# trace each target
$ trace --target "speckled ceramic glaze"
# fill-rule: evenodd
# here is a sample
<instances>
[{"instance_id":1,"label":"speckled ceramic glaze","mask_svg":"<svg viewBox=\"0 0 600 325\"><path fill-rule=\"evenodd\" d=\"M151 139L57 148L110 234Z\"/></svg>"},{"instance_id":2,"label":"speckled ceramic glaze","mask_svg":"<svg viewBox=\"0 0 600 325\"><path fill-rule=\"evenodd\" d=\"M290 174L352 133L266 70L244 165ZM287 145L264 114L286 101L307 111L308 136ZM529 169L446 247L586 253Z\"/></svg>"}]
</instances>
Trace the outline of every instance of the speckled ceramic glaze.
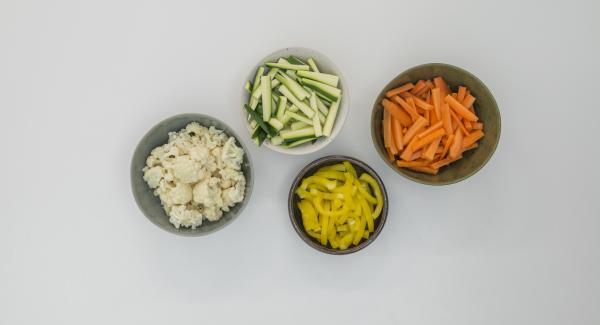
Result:
<instances>
[{"instance_id":1,"label":"speckled ceramic glaze","mask_svg":"<svg viewBox=\"0 0 600 325\"><path fill-rule=\"evenodd\" d=\"M288 197L288 210L291 222L295 230L305 243L317 250L328 254L337 255L343 255L353 253L363 249L372 243L378 237L384 226L388 215L388 196L383 182L377 173L369 166L365 163L357 159L351 157L339 155L325 156L310 163L300 171L292 183ZM375 220L374 227L374 231L367 240L363 240L356 246L352 245L346 250L333 249L330 245L324 246L305 232L302 221L301 213L298 208L297 204L300 199L295 193L295 189L299 186L303 179L315 173L319 168L343 162L347 161L351 163L359 176L365 172L374 178L378 183L382 193L383 199L383 208L380 216Z\"/></svg>"},{"instance_id":2,"label":"speckled ceramic glaze","mask_svg":"<svg viewBox=\"0 0 600 325\"><path fill-rule=\"evenodd\" d=\"M441 63L430 63L414 67L402 73L387 84L376 99L372 110L371 123L371 133L373 142L381 158L393 169L401 175L419 183L434 185L446 185L461 181L473 175L483 167L491 158L498 144L501 130L501 119L498 106L492 94L482 81L467 71L458 67ZM421 79L430 79L441 75L453 91L457 90L458 86L466 86L476 99L474 108L484 127L485 136L478 142L478 148L465 152L462 159L440 169L437 175L432 175L421 173L404 168L399 168L388 159L383 140L383 132L382 128L383 110L381 102L387 91L409 82L415 82Z\"/></svg>"},{"instance_id":3,"label":"speckled ceramic glaze","mask_svg":"<svg viewBox=\"0 0 600 325\"><path fill-rule=\"evenodd\" d=\"M174 234L185 236L200 236L212 233L225 227L240 215L252 195L253 177L251 161L249 152L237 134L223 122L215 118L201 114L188 113L175 116L167 119L154 126L141 140L135 150L132 160L130 173L132 190L137 204L142 212L149 220L162 229ZM201 125L208 127L213 126L234 137L237 143L244 151L244 160L242 166L242 170L246 179L245 197L243 201L235 205L218 220L212 222L204 219L201 226L195 229L182 227L178 229L169 222L169 218L162 207L160 199L154 195L153 191L143 179L143 170L147 158L153 149L168 142L168 133L181 130L190 122L197 122Z\"/></svg>"}]
</instances>

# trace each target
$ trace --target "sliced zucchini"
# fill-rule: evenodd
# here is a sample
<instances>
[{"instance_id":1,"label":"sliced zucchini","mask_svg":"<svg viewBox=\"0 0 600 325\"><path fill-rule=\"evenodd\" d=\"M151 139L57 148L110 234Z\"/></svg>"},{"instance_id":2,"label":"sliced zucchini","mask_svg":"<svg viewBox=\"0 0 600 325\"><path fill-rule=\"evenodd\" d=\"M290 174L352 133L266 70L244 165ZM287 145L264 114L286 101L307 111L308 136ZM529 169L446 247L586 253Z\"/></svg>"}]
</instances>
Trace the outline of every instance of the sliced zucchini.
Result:
<instances>
[{"instance_id":1,"label":"sliced zucchini","mask_svg":"<svg viewBox=\"0 0 600 325\"><path fill-rule=\"evenodd\" d=\"M279 102L278 103L276 116L278 120L282 121L283 120L287 105L287 97L283 96L279 96L278 100Z\"/></svg>"},{"instance_id":2,"label":"sliced zucchini","mask_svg":"<svg viewBox=\"0 0 600 325\"><path fill-rule=\"evenodd\" d=\"M312 124L308 124L302 121L296 121L290 125L290 129L292 130L296 130L304 128L312 126L310 125Z\"/></svg>"},{"instance_id":3,"label":"sliced zucchini","mask_svg":"<svg viewBox=\"0 0 600 325\"><path fill-rule=\"evenodd\" d=\"M275 136L270 139L270 143L274 145L281 145L283 143L284 139L280 136Z\"/></svg>"},{"instance_id":4,"label":"sliced zucchini","mask_svg":"<svg viewBox=\"0 0 600 325\"><path fill-rule=\"evenodd\" d=\"M309 137L304 139L303 139L292 142L285 145L285 147L290 148L298 146L308 142L313 141L318 139L318 137Z\"/></svg>"},{"instance_id":5,"label":"sliced zucchini","mask_svg":"<svg viewBox=\"0 0 600 325\"><path fill-rule=\"evenodd\" d=\"M313 71L318 73L319 72L320 72L317 66L315 60L314 62L313 58L308 58L308 64Z\"/></svg>"},{"instance_id":6,"label":"sliced zucchini","mask_svg":"<svg viewBox=\"0 0 600 325\"><path fill-rule=\"evenodd\" d=\"M301 121L310 125L313 123L311 119L301 115L300 114L289 111L288 111L283 115L288 115L289 117L298 121Z\"/></svg>"},{"instance_id":7,"label":"sliced zucchini","mask_svg":"<svg viewBox=\"0 0 600 325\"><path fill-rule=\"evenodd\" d=\"M280 93L284 95L306 115L310 118L314 115L314 111L305 103L300 100L294 96L291 92L285 85L281 85L278 89Z\"/></svg>"},{"instance_id":8,"label":"sliced zucchini","mask_svg":"<svg viewBox=\"0 0 600 325\"><path fill-rule=\"evenodd\" d=\"M303 100L309 96L309 94L302 86L285 74L277 74L275 77L280 83L284 85L291 91L294 96L300 100Z\"/></svg>"},{"instance_id":9,"label":"sliced zucchini","mask_svg":"<svg viewBox=\"0 0 600 325\"><path fill-rule=\"evenodd\" d=\"M252 92L252 83L251 85L250 81L246 81L244 88L247 92L251 94Z\"/></svg>"},{"instance_id":10,"label":"sliced zucchini","mask_svg":"<svg viewBox=\"0 0 600 325\"><path fill-rule=\"evenodd\" d=\"M293 55L289 55L291 56L288 56L288 61L293 64L300 65L307 65L302 60L297 57Z\"/></svg>"},{"instance_id":11,"label":"sliced zucchini","mask_svg":"<svg viewBox=\"0 0 600 325\"><path fill-rule=\"evenodd\" d=\"M263 115L262 113L263 121L268 122L271 117L272 100L271 95L270 78L267 76L261 76L261 81L262 95Z\"/></svg>"},{"instance_id":12,"label":"sliced zucchini","mask_svg":"<svg viewBox=\"0 0 600 325\"><path fill-rule=\"evenodd\" d=\"M317 106L316 99L316 95L313 91L311 94L310 101L310 106L313 110L315 113L312 120L313 124L314 131L314 135L318 137L323 135L322 134L322 126L319 117L319 112Z\"/></svg>"},{"instance_id":13,"label":"sliced zucchini","mask_svg":"<svg viewBox=\"0 0 600 325\"><path fill-rule=\"evenodd\" d=\"M294 112L298 112L299 110L299 109L296 105L292 104L288 109L289 111Z\"/></svg>"},{"instance_id":14,"label":"sliced zucchini","mask_svg":"<svg viewBox=\"0 0 600 325\"><path fill-rule=\"evenodd\" d=\"M283 123L279 120L275 118L270 118L270 120L268 122L271 126L277 130L280 130L284 127Z\"/></svg>"},{"instance_id":15,"label":"sliced zucchini","mask_svg":"<svg viewBox=\"0 0 600 325\"><path fill-rule=\"evenodd\" d=\"M328 115L329 109L319 97L317 96L316 98L317 102L317 106L319 111L326 116Z\"/></svg>"},{"instance_id":16,"label":"sliced zucchini","mask_svg":"<svg viewBox=\"0 0 600 325\"><path fill-rule=\"evenodd\" d=\"M300 77L306 78L320 82L329 85L336 88L339 82L339 77L331 74L322 73L310 71L298 71L297 74Z\"/></svg>"},{"instance_id":17,"label":"sliced zucchini","mask_svg":"<svg viewBox=\"0 0 600 325\"><path fill-rule=\"evenodd\" d=\"M296 64L286 63L274 63L270 62L265 64L268 65L266 66L273 68L277 68L289 70L308 70L311 68L307 65Z\"/></svg>"},{"instance_id":18,"label":"sliced zucchini","mask_svg":"<svg viewBox=\"0 0 600 325\"><path fill-rule=\"evenodd\" d=\"M276 131L262 120L262 117L258 114L260 113L256 112L250 108L250 106L246 104L245 107L246 110L252 117L257 123L260 127L264 131L271 137L276 136Z\"/></svg>"},{"instance_id":19,"label":"sliced zucchini","mask_svg":"<svg viewBox=\"0 0 600 325\"><path fill-rule=\"evenodd\" d=\"M337 100L341 95L341 90L332 86L325 84L321 82L306 78L299 78L299 82L308 87L312 89L333 101Z\"/></svg>"},{"instance_id":20,"label":"sliced zucchini","mask_svg":"<svg viewBox=\"0 0 600 325\"><path fill-rule=\"evenodd\" d=\"M280 135L284 140L288 140L292 139L299 138L314 136L315 132L314 128L312 127L306 127L306 128L295 130L282 130L280 131Z\"/></svg>"},{"instance_id":21,"label":"sliced zucchini","mask_svg":"<svg viewBox=\"0 0 600 325\"><path fill-rule=\"evenodd\" d=\"M340 100L338 100L333 103L329 109L329 113L327 116L325 124L323 128L323 135L328 137L331 136L332 129L337 115L340 103Z\"/></svg>"},{"instance_id":22,"label":"sliced zucchini","mask_svg":"<svg viewBox=\"0 0 600 325\"><path fill-rule=\"evenodd\" d=\"M260 79L260 77L264 74L265 68L264 66L260 66L257 70L256 74L255 75L252 91L254 92L255 90L259 89Z\"/></svg>"}]
</instances>

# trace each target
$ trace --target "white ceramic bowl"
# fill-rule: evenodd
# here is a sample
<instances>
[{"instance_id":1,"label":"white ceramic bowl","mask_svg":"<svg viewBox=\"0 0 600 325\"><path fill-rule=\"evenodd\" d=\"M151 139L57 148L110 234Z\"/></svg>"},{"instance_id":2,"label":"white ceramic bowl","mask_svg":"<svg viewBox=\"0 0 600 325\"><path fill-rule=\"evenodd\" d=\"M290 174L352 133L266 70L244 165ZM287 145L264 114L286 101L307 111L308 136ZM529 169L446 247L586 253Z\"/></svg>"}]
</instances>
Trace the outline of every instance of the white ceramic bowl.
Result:
<instances>
[{"instance_id":1,"label":"white ceramic bowl","mask_svg":"<svg viewBox=\"0 0 600 325\"><path fill-rule=\"evenodd\" d=\"M252 82L259 67L267 62L273 62L282 57L286 57L293 55L305 61L310 57L315 60L321 72L333 74L338 76L340 80L338 86L342 92L342 98L334 126L330 137L323 137L313 144L308 143L292 148L287 148L271 144L267 138L262 145L276 152L293 155L302 155L312 153L324 148L336 138L345 123L348 112L349 100L349 92L344 78L339 68L327 57L321 53L311 49L299 47L289 47L274 52L259 60L255 67L253 67L242 84L248 80ZM242 87L242 97L241 112L249 132L251 132L247 119L247 114L243 107L248 102L250 94Z\"/></svg>"}]
</instances>

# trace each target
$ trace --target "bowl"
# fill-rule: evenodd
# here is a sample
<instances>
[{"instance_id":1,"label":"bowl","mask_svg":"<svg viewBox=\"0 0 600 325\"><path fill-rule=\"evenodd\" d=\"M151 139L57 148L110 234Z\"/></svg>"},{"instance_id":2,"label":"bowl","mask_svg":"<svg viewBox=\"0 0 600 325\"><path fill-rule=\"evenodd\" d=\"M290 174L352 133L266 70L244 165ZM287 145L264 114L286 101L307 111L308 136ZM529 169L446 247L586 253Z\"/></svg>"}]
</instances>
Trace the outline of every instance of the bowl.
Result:
<instances>
[{"instance_id":1,"label":"bowl","mask_svg":"<svg viewBox=\"0 0 600 325\"><path fill-rule=\"evenodd\" d=\"M262 145L276 152L293 155L303 155L312 153L324 148L335 139L342 129L347 117L350 98L346 82L339 68L325 55L315 50L301 47L288 47L276 51L264 57L251 69L243 83L247 81L253 81L258 68L268 62L273 62L282 57L287 57L291 55L298 57L304 61L312 57L316 62L320 71L326 73L337 75L339 78L338 88L342 89L342 97L335 123L333 127L331 135L320 139L314 143L309 143L291 148L286 148L271 144L267 138ZM242 86L241 107L241 113L249 132L251 132L250 126L247 122L247 115L243 105L247 103L250 95Z\"/></svg>"},{"instance_id":2,"label":"bowl","mask_svg":"<svg viewBox=\"0 0 600 325\"><path fill-rule=\"evenodd\" d=\"M379 155L391 168L404 177L423 184L434 185L447 185L461 181L473 175L482 168L491 158L494 153L499 141L501 128L501 119L498 106L492 94L482 81L468 71L452 65L440 63L430 63L417 66L404 71L387 84L379 94L373 106L371 118L371 134L374 145ZM383 109L381 102L387 91L409 82L415 82L421 79L430 79L437 76L442 76L453 91L460 85L468 87L471 93L476 99L474 108L484 127L485 136L478 143L478 148L465 152L462 159L440 169L437 175L424 174L404 168L399 168L388 159L383 139L382 121L383 117Z\"/></svg>"},{"instance_id":3,"label":"bowl","mask_svg":"<svg viewBox=\"0 0 600 325\"><path fill-rule=\"evenodd\" d=\"M355 158L341 155L333 155L320 158L310 163L300 171L294 180L291 186L288 197L288 211L291 222L296 232L304 242L313 248L321 252L334 255L342 255L354 253L363 249L372 243L378 237L384 226L388 215L388 196L383 181L375 171L365 163ZM374 227L374 232L370 235L368 239L361 241L357 246L351 246L345 250L333 249L330 245L324 246L308 235L304 229L302 221L301 213L297 206L299 198L295 193L295 189L297 188L304 178L313 174L320 168L326 166L343 162L347 161L351 163L359 175L366 172L376 180L381 190L383 198L383 206L380 217L375 220Z\"/></svg>"},{"instance_id":4,"label":"bowl","mask_svg":"<svg viewBox=\"0 0 600 325\"><path fill-rule=\"evenodd\" d=\"M132 158L130 174L132 190L136 203L144 215L153 223L160 228L171 233L184 236L200 236L212 233L225 227L239 216L250 199L253 186L253 176L251 159L248 151L241 139L231 128L221 121L213 117L201 114L188 113L167 118L156 125L143 136L136 148ZM245 197L242 202L236 204L217 221L211 221L203 220L202 225L194 229L183 227L177 228L169 222L169 218L163 208L159 197L155 196L153 191L143 179L143 170L147 158L153 149L168 142L168 133L181 130L190 122L197 122L205 127L213 126L224 131L227 135L235 137L237 143L244 151L244 160L242 164L242 171L246 179Z\"/></svg>"}]
</instances>

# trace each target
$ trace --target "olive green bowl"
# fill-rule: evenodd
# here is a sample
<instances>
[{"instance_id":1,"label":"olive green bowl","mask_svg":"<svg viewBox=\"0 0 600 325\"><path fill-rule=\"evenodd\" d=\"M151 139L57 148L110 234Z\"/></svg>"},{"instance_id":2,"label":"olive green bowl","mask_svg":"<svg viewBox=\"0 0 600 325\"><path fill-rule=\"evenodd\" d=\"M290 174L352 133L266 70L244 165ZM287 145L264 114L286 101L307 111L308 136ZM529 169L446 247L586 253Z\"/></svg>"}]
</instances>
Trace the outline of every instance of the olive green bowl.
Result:
<instances>
[{"instance_id":1,"label":"olive green bowl","mask_svg":"<svg viewBox=\"0 0 600 325\"><path fill-rule=\"evenodd\" d=\"M320 158L310 163L300 171L294 180L291 186L288 197L288 210L291 222L296 232L304 242L313 248L321 252L334 255L343 255L353 253L363 249L372 243L378 237L384 226L388 215L388 196L383 181L375 171L365 163L357 159L351 157L340 155L333 155ZM374 231L367 240L363 239L357 246L353 245L344 250L334 249L329 245L325 246L307 234L303 226L301 213L297 205L300 199L295 192L296 188L300 185L303 179L313 174L319 169L323 167L343 162L344 161L349 161L359 175L365 172L374 178L380 187L383 199L383 207L380 216L374 222Z\"/></svg>"},{"instance_id":2,"label":"olive green bowl","mask_svg":"<svg viewBox=\"0 0 600 325\"><path fill-rule=\"evenodd\" d=\"M201 114L188 113L174 116L160 122L144 135L135 150L131 163L130 178L133 195L138 206L144 215L153 223L165 231L182 236L200 236L212 233L225 227L239 216L250 199L253 186L253 176L251 160L247 149L239 137L231 128L221 121L215 118ZM153 191L143 179L143 170L147 158L153 149L168 142L168 133L179 131L192 121L207 127L213 126L224 131L227 135L232 136L236 139L236 144L244 150L244 159L242 165L242 171L246 179L245 195L243 201L236 204L217 221L209 221L205 219L201 225L194 229L184 227L176 228L170 221L164 210L158 197L153 195Z\"/></svg>"},{"instance_id":3,"label":"olive green bowl","mask_svg":"<svg viewBox=\"0 0 600 325\"><path fill-rule=\"evenodd\" d=\"M391 168L404 177L423 184L434 185L447 185L461 181L473 175L483 167L490 159L494 153L499 141L501 129L501 118L498 106L492 94L482 81L469 72L461 68L447 64L439 63L430 63L417 66L404 71L387 84L378 96L374 103L371 116L371 134L374 145L379 155ZM453 91L457 90L458 86L466 86L476 99L474 106L476 113L484 125L485 136L478 142L478 148L465 152L462 159L440 169L437 175L426 174L399 167L389 160L384 144L382 127L383 109L381 102L387 91L409 82L415 82L421 79L430 79L441 75Z\"/></svg>"}]
</instances>

